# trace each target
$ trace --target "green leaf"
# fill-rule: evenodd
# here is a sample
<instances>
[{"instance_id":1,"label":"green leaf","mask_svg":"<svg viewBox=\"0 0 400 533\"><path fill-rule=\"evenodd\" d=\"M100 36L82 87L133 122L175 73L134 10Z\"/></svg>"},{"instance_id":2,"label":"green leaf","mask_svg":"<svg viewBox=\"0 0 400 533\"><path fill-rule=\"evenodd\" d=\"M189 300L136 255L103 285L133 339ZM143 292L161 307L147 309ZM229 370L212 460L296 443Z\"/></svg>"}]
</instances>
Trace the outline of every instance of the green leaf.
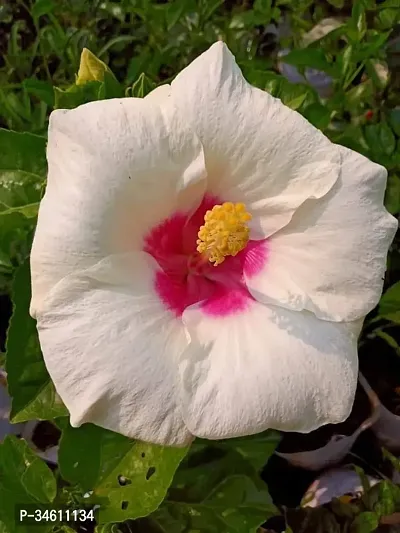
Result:
<instances>
[{"instance_id":1,"label":"green leaf","mask_svg":"<svg viewBox=\"0 0 400 533\"><path fill-rule=\"evenodd\" d=\"M102 61L95 56L91 51L84 47L81 53L79 70L77 76L76 85L83 85L87 83L87 82L96 81L100 82L104 81L104 76L106 72L112 74L108 66Z\"/></svg>"},{"instance_id":2,"label":"green leaf","mask_svg":"<svg viewBox=\"0 0 400 533\"><path fill-rule=\"evenodd\" d=\"M28 252L29 242L29 234L33 231L35 219L47 170L46 155L46 138L28 133L19 133L8 130L0 129L0 248L2 257L10 266L21 262Z\"/></svg>"},{"instance_id":3,"label":"green leaf","mask_svg":"<svg viewBox=\"0 0 400 533\"><path fill-rule=\"evenodd\" d=\"M342 9L344 5L345 1L346 0L328 0L329 3L333 6L338 9Z\"/></svg>"},{"instance_id":4,"label":"green leaf","mask_svg":"<svg viewBox=\"0 0 400 533\"><path fill-rule=\"evenodd\" d=\"M387 85L389 80L390 74L387 64L385 62L376 60L369 59L365 62L365 66L368 77L373 81L373 83L378 89L383 90Z\"/></svg>"},{"instance_id":5,"label":"green leaf","mask_svg":"<svg viewBox=\"0 0 400 533\"><path fill-rule=\"evenodd\" d=\"M0 212L6 208L22 206L40 201L40 190L46 175L47 170L46 155L46 138L28 133L20 133L8 130L0 129L0 202L3 206Z\"/></svg>"},{"instance_id":6,"label":"green leaf","mask_svg":"<svg viewBox=\"0 0 400 533\"><path fill-rule=\"evenodd\" d=\"M170 485L177 467L187 452L187 448L175 448L158 446L139 442L131 442L131 446L128 452L119 456L120 460L117 466L106 476L102 476L95 488L95 495L108 498L108 505L99 510L99 523L115 522L146 516L157 508L163 500ZM120 485L120 475L129 483L124 486Z\"/></svg>"},{"instance_id":7,"label":"green leaf","mask_svg":"<svg viewBox=\"0 0 400 533\"><path fill-rule=\"evenodd\" d=\"M384 448L382 448L382 452L384 457L387 459L389 459L392 464L393 468L398 472L400 472L400 459L395 456L389 452L389 451Z\"/></svg>"},{"instance_id":8,"label":"green leaf","mask_svg":"<svg viewBox=\"0 0 400 533\"><path fill-rule=\"evenodd\" d=\"M398 137L400 137L400 108L398 107L396 108L391 110L390 113L389 118L390 124L393 130Z\"/></svg>"},{"instance_id":9,"label":"green leaf","mask_svg":"<svg viewBox=\"0 0 400 533\"><path fill-rule=\"evenodd\" d=\"M0 218L13 213L19 213L28 218L34 218L37 216L39 207L39 202L35 202L23 206L7 207L3 204L0 204Z\"/></svg>"},{"instance_id":10,"label":"green leaf","mask_svg":"<svg viewBox=\"0 0 400 533\"><path fill-rule=\"evenodd\" d=\"M396 141L392 130L386 121L379 124L380 130L380 138L383 148L384 146L384 151L387 155L391 155L394 151L396 146Z\"/></svg>"},{"instance_id":11,"label":"green leaf","mask_svg":"<svg viewBox=\"0 0 400 533\"><path fill-rule=\"evenodd\" d=\"M0 446L0 531L2 522L7 533L23 533L30 531L27 526L22 526L15 523L15 509L17 505L22 507L26 504L35 504L39 509L41 504L51 503L55 498L57 489L56 481L49 467L27 446L26 442L10 435L8 435ZM48 526L37 525L37 531L49 530Z\"/></svg>"},{"instance_id":12,"label":"green leaf","mask_svg":"<svg viewBox=\"0 0 400 533\"><path fill-rule=\"evenodd\" d=\"M152 515L165 531L171 532L198 531L204 533L219 533L223 531L229 531L229 533L256 533L260 525L278 512L272 504L267 488L262 489L249 477L242 475L227 477L219 484L215 488L205 499L198 503L178 502L167 502Z\"/></svg>"},{"instance_id":13,"label":"green leaf","mask_svg":"<svg viewBox=\"0 0 400 533\"><path fill-rule=\"evenodd\" d=\"M231 439L212 443L196 439L189 454L185 459L176 473L166 501L162 505L152 516L159 524L163 531L173 532L200 531L206 533L218 533L225 530L234 533L254 533L265 520L278 513L272 502L265 484L260 478L258 473L272 455L280 437L277 432L267 432L262 434L244 438Z\"/></svg>"},{"instance_id":14,"label":"green leaf","mask_svg":"<svg viewBox=\"0 0 400 533\"><path fill-rule=\"evenodd\" d=\"M385 205L387 210L393 215L395 215L400 212L400 175L390 173L388 179L385 196Z\"/></svg>"},{"instance_id":15,"label":"green leaf","mask_svg":"<svg viewBox=\"0 0 400 533\"><path fill-rule=\"evenodd\" d=\"M400 281L390 287L383 295L380 301L378 311L380 316L389 320L392 320L396 322L400 322Z\"/></svg>"},{"instance_id":16,"label":"green leaf","mask_svg":"<svg viewBox=\"0 0 400 533\"><path fill-rule=\"evenodd\" d=\"M388 480L384 480L375 485L368 494L368 498L370 505L372 502L372 510L376 513L378 517L387 516L399 510L400 498L400 487L399 487Z\"/></svg>"},{"instance_id":17,"label":"green leaf","mask_svg":"<svg viewBox=\"0 0 400 533\"><path fill-rule=\"evenodd\" d=\"M256 472L259 472L266 464L269 458L273 454L281 439L281 435L277 432L271 430L249 437L234 438L218 442L218 446L222 449L227 450L234 450L240 454L243 459L253 467Z\"/></svg>"},{"instance_id":18,"label":"green leaf","mask_svg":"<svg viewBox=\"0 0 400 533\"><path fill-rule=\"evenodd\" d=\"M363 512L358 515L355 519L352 524L352 530L355 533L370 533L374 532L377 528L379 524L379 520L375 513L366 511L368 512Z\"/></svg>"},{"instance_id":19,"label":"green leaf","mask_svg":"<svg viewBox=\"0 0 400 533\"><path fill-rule=\"evenodd\" d=\"M262 72L263 71L252 70L249 74L249 79L251 83L268 92L274 96L281 99L282 102L289 107L295 110L300 110L300 111L315 102L317 98L314 89L307 85L302 83L291 83L283 76L268 71Z\"/></svg>"},{"instance_id":20,"label":"green leaf","mask_svg":"<svg viewBox=\"0 0 400 533\"><path fill-rule=\"evenodd\" d=\"M365 103L372 101L373 95L373 87L371 82L372 81L368 80L355 86L346 91L345 95L346 107L350 112L358 107L363 109Z\"/></svg>"},{"instance_id":21,"label":"green leaf","mask_svg":"<svg viewBox=\"0 0 400 533\"><path fill-rule=\"evenodd\" d=\"M343 79L347 80L347 77L351 71L351 69L354 65L353 55L354 53L353 45L348 45L345 49L342 56L341 68L341 72L343 77ZM344 85L348 84L344 81Z\"/></svg>"},{"instance_id":22,"label":"green leaf","mask_svg":"<svg viewBox=\"0 0 400 533\"><path fill-rule=\"evenodd\" d=\"M168 6L165 17L167 26L167 31L170 31L176 24L179 20L183 14L185 10L185 4L182 2L171 2Z\"/></svg>"},{"instance_id":23,"label":"green leaf","mask_svg":"<svg viewBox=\"0 0 400 533\"><path fill-rule=\"evenodd\" d=\"M381 10L389 8L399 9L397 8L399 7L398 0L384 0L384 1L378 4L377 7L378 11L379 9Z\"/></svg>"},{"instance_id":24,"label":"green leaf","mask_svg":"<svg viewBox=\"0 0 400 533\"><path fill-rule=\"evenodd\" d=\"M375 336L379 337L385 341L395 352L400 358L400 347L396 339L386 332L379 329L375 331ZM400 319L400 314L398 317L399 320L393 320L397 323Z\"/></svg>"},{"instance_id":25,"label":"green leaf","mask_svg":"<svg viewBox=\"0 0 400 533\"><path fill-rule=\"evenodd\" d=\"M115 77L113 73L107 70L104 74L103 86L101 88L99 94L99 99L104 99L121 98L125 95L121 85Z\"/></svg>"},{"instance_id":26,"label":"green leaf","mask_svg":"<svg viewBox=\"0 0 400 533\"><path fill-rule=\"evenodd\" d=\"M331 113L329 109L325 106L321 104L316 102L307 107L304 111L303 114L307 120L308 120L316 127L323 130L329 126Z\"/></svg>"},{"instance_id":27,"label":"green leaf","mask_svg":"<svg viewBox=\"0 0 400 533\"><path fill-rule=\"evenodd\" d=\"M53 0L36 0L31 9L31 14L33 18L38 19L43 15L47 15L53 11L55 7Z\"/></svg>"},{"instance_id":28,"label":"green leaf","mask_svg":"<svg viewBox=\"0 0 400 533\"><path fill-rule=\"evenodd\" d=\"M102 73L102 80L90 80L75 84L66 89L54 87L54 92L55 100L54 105L55 109L72 109L89 102L107 99L123 97L123 89L111 71L108 69Z\"/></svg>"},{"instance_id":29,"label":"green leaf","mask_svg":"<svg viewBox=\"0 0 400 533\"><path fill-rule=\"evenodd\" d=\"M23 86L29 93L34 95L41 100L47 104L51 109L54 105L54 93L53 86L48 82L42 81L35 78L28 78L23 81Z\"/></svg>"},{"instance_id":30,"label":"green leaf","mask_svg":"<svg viewBox=\"0 0 400 533\"><path fill-rule=\"evenodd\" d=\"M362 1L358 0L353 2L352 14L348 32L348 36L353 40L357 42L363 38L365 34L367 29L366 20L365 8Z\"/></svg>"},{"instance_id":31,"label":"green leaf","mask_svg":"<svg viewBox=\"0 0 400 533\"><path fill-rule=\"evenodd\" d=\"M271 22L272 14L272 0L255 0L253 7L255 15L259 24L267 25Z\"/></svg>"},{"instance_id":32,"label":"green leaf","mask_svg":"<svg viewBox=\"0 0 400 533\"><path fill-rule=\"evenodd\" d=\"M369 152L369 147L366 141L364 134L364 130L359 125L351 124L345 127L344 131L336 136L334 142L341 144L366 156Z\"/></svg>"},{"instance_id":33,"label":"green leaf","mask_svg":"<svg viewBox=\"0 0 400 533\"><path fill-rule=\"evenodd\" d=\"M155 85L146 75L145 73L141 73L137 80L133 84L131 88L131 96L139 98L143 98L150 92L154 89Z\"/></svg>"},{"instance_id":34,"label":"green leaf","mask_svg":"<svg viewBox=\"0 0 400 533\"><path fill-rule=\"evenodd\" d=\"M132 446L132 441L121 435L101 428L92 424L85 424L78 428L72 428L69 424L62 432L58 456L60 471L64 479L73 484L77 484L85 491L93 489L102 476L107 475L119 464L120 457L128 453Z\"/></svg>"},{"instance_id":35,"label":"green leaf","mask_svg":"<svg viewBox=\"0 0 400 533\"><path fill-rule=\"evenodd\" d=\"M399 21L400 16L398 3L396 7L384 9L380 10L377 16L378 24L379 29L390 29L394 28ZM383 8L382 4L380 7Z\"/></svg>"},{"instance_id":36,"label":"green leaf","mask_svg":"<svg viewBox=\"0 0 400 533\"><path fill-rule=\"evenodd\" d=\"M282 97L282 102L289 107L294 110L296 110L301 107L307 97L308 93L307 92L307 88L305 87L301 92L300 90L300 94L295 95L291 95L285 92L283 92Z\"/></svg>"},{"instance_id":37,"label":"green leaf","mask_svg":"<svg viewBox=\"0 0 400 533\"><path fill-rule=\"evenodd\" d=\"M54 86L54 91L55 101L54 105L55 109L72 109L89 102L99 100L104 89L104 82L96 81L89 81L82 85L74 85L65 90Z\"/></svg>"},{"instance_id":38,"label":"green leaf","mask_svg":"<svg viewBox=\"0 0 400 533\"><path fill-rule=\"evenodd\" d=\"M327 73L331 75L335 75L335 67L327 59L323 50L319 48L310 48L298 49L293 50L283 57L282 60L286 63L299 67L310 67Z\"/></svg>"},{"instance_id":39,"label":"green leaf","mask_svg":"<svg viewBox=\"0 0 400 533\"><path fill-rule=\"evenodd\" d=\"M154 511L161 503L172 480L176 469L188 450L187 448L177 448L165 447L134 441L116 433L86 423L80 428L64 428L61 441L59 458L62 475L72 483L77 483L85 490L90 489L94 491L93 499L100 502L99 523L118 522L145 516Z\"/></svg>"},{"instance_id":40,"label":"green leaf","mask_svg":"<svg viewBox=\"0 0 400 533\"><path fill-rule=\"evenodd\" d=\"M205 21L208 21L213 14L218 8L219 6L223 5L225 0L208 0L204 10L203 15ZM190 5L189 1L185 4L190 7Z\"/></svg>"},{"instance_id":41,"label":"green leaf","mask_svg":"<svg viewBox=\"0 0 400 533\"><path fill-rule=\"evenodd\" d=\"M365 137L370 148L372 153L378 158L381 154L389 156L394 152L396 145L396 141L393 133L389 125L385 122L382 122L378 124L367 125L365 128Z\"/></svg>"},{"instance_id":42,"label":"green leaf","mask_svg":"<svg viewBox=\"0 0 400 533\"><path fill-rule=\"evenodd\" d=\"M67 415L67 410L56 393L54 386L47 371L40 348L36 327L36 321L29 316L29 308L31 295L29 262L27 259L17 271L13 285L13 298L14 308L8 332L6 346L6 368L8 375L8 389L12 399L11 419L14 423L34 419L50 419Z\"/></svg>"},{"instance_id":43,"label":"green leaf","mask_svg":"<svg viewBox=\"0 0 400 533\"><path fill-rule=\"evenodd\" d=\"M109 524L111 523L107 524L101 525L96 526L95 531L95 533L120 533L120 530L117 524Z\"/></svg>"},{"instance_id":44,"label":"green leaf","mask_svg":"<svg viewBox=\"0 0 400 533\"><path fill-rule=\"evenodd\" d=\"M365 473L363 469L357 466L354 466L354 469L360 478L361 484L364 492L367 493L369 490L371 485L368 477Z\"/></svg>"}]
</instances>

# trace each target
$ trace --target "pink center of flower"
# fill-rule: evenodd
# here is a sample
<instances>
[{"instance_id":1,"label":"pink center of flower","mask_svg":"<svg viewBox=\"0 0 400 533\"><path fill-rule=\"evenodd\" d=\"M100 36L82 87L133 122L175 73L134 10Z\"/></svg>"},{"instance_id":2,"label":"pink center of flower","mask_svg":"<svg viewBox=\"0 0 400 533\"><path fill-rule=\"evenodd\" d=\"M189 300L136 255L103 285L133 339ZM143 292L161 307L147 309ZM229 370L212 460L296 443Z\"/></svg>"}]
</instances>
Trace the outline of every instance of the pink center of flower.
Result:
<instances>
[{"instance_id":1,"label":"pink center of flower","mask_svg":"<svg viewBox=\"0 0 400 533\"><path fill-rule=\"evenodd\" d=\"M144 242L144 250L155 258L161 268L155 275L155 289L165 306L179 317L188 306L199 303L205 313L217 316L223 316L246 309L252 298L245 284L244 278L253 276L260 272L267 259L267 241L249 241L246 247L235 256L226 257L224 261L216 267L202 254L197 251L197 243L199 229L204 223L205 213L221 202L217 198L206 196L194 214L190 216L177 212L150 231Z\"/></svg>"}]
</instances>

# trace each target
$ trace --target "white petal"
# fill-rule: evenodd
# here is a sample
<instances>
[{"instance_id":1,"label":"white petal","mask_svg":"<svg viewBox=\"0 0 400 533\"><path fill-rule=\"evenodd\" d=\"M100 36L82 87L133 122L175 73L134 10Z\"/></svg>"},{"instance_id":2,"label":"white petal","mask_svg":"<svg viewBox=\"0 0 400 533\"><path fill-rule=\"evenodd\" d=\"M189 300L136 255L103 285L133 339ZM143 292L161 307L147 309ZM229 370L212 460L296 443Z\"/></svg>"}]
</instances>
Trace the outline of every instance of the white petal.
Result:
<instances>
[{"instance_id":1,"label":"white petal","mask_svg":"<svg viewBox=\"0 0 400 533\"><path fill-rule=\"evenodd\" d=\"M160 104L165 104L166 102L166 98L170 97L171 91L171 87L169 84L165 84L157 87L150 92L145 98L146 100L150 100L155 103Z\"/></svg>"},{"instance_id":2,"label":"white petal","mask_svg":"<svg viewBox=\"0 0 400 533\"><path fill-rule=\"evenodd\" d=\"M133 438L161 444L184 445L192 438L183 422L177 403L178 396L176 359L188 343L181 323L165 311L153 289L154 260L141 251L126 257L109 257L83 272L63 278L49 294L38 316L39 337L46 365L60 395L70 412L72 426L78 426L87 421Z\"/></svg>"},{"instance_id":3,"label":"white petal","mask_svg":"<svg viewBox=\"0 0 400 533\"><path fill-rule=\"evenodd\" d=\"M299 313L249 300L249 304L246 310L224 317L208 315L200 308L188 308L183 316L191 341L180 362L181 383L183 399L183 417L190 431L197 436L216 439L254 434L269 428L287 431L308 432L328 423L339 423L346 419L351 410L357 383L357 336L360 324L337 324L319 320L310 313Z\"/></svg>"},{"instance_id":4,"label":"white petal","mask_svg":"<svg viewBox=\"0 0 400 533\"><path fill-rule=\"evenodd\" d=\"M266 303L275 303L291 309L313 311L319 318L337 321L351 321L365 316L378 302L382 291L387 252L397 228L397 221L384 209L383 202L387 174L385 169L353 151L341 146L342 162L340 179L329 194L319 201L307 202L297 211L290 224L268 240L268 260L262 270L256 275L247 279L247 284L254 297Z\"/></svg>"},{"instance_id":5,"label":"white petal","mask_svg":"<svg viewBox=\"0 0 400 533\"><path fill-rule=\"evenodd\" d=\"M203 144L208 175L208 191L223 200L245 202L252 214L255 222L253 228L261 236L268 236L288 223L294 211L308 198L320 198L329 191L339 176L339 150L319 131L298 114L267 93L249 85L243 77L232 55L222 42L218 42L181 72L171 84L171 96L163 101L172 103L196 132Z\"/></svg>"},{"instance_id":6,"label":"white petal","mask_svg":"<svg viewBox=\"0 0 400 533\"><path fill-rule=\"evenodd\" d=\"M176 116L163 114L157 105L149 100L128 98L89 103L69 111L59 110L51 113L47 154L49 166L48 185L41 205L31 259L33 286L33 300L31 309L34 314L47 291L58 281L75 270L85 268L109 254L141 249L143 236L148 230L176 210L191 210L200 203L205 187L205 168L202 147L198 140Z\"/></svg>"}]
</instances>

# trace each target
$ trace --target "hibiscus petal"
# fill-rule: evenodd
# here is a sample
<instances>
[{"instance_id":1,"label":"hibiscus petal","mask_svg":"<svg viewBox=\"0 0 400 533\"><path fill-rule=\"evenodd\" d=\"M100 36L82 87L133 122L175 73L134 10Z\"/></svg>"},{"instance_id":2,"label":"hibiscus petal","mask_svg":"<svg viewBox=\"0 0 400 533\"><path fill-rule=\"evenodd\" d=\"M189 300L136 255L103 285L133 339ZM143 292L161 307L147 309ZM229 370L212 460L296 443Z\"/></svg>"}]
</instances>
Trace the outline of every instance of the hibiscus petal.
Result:
<instances>
[{"instance_id":1,"label":"hibiscus petal","mask_svg":"<svg viewBox=\"0 0 400 533\"><path fill-rule=\"evenodd\" d=\"M337 321L351 321L365 316L378 302L382 291L387 252L397 228L397 221L384 209L383 202L387 174L384 168L370 161L363 156L341 146L342 162L340 179L329 193L322 200L306 202L296 213L289 225L271 237L268 242L268 262L254 275L248 275L246 281L250 291L259 301L281 305L291 309L312 311L321 319Z\"/></svg>"},{"instance_id":2,"label":"hibiscus petal","mask_svg":"<svg viewBox=\"0 0 400 533\"><path fill-rule=\"evenodd\" d=\"M151 97L167 106L172 104L195 130L203 145L208 175L208 192L227 201L244 202L253 215L253 235L258 238L267 237L287 224L295 211L307 198L322 198L331 188L339 177L339 149L299 114L284 106L281 101L247 83L229 50L222 42L218 42L181 72L171 84L171 93L168 98L166 88Z\"/></svg>"},{"instance_id":3,"label":"hibiscus petal","mask_svg":"<svg viewBox=\"0 0 400 533\"><path fill-rule=\"evenodd\" d=\"M271 428L287 431L308 432L328 423L339 423L347 418L351 410L357 383L357 338L361 323L340 324L321 321L309 312L296 312L273 306L265 306L250 299L247 308L241 307L237 313L226 316L217 316L203 307L188 308L182 315L190 337L190 343L180 359L181 393L183 400L183 417L190 431L196 436L213 439L227 438L252 434Z\"/></svg>"},{"instance_id":4,"label":"hibiscus petal","mask_svg":"<svg viewBox=\"0 0 400 533\"><path fill-rule=\"evenodd\" d=\"M108 257L85 271L66 277L51 290L38 315L38 331L45 362L57 390L70 412L73 427L89 422L140 440L169 445L185 445L192 439L184 424L177 402L179 395L177 382L176 359L188 344L182 323L166 312L154 290L155 261L144 252L128 255Z\"/></svg>"},{"instance_id":5,"label":"hibiscus petal","mask_svg":"<svg viewBox=\"0 0 400 533\"><path fill-rule=\"evenodd\" d=\"M177 117L164 115L154 102L141 99L129 98L89 103L72 110L56 110L50 117L49 136L47 153L49 168L47 189L39 211L38 224L31 257L33 288L32 314L36 310L48 290L63 277L76 270L86 268L107 255L141 249L143 236L149 229L178 209L189 212L200 203L206 184L203 152L200 142Z\"/></svg>"}]
</instances>

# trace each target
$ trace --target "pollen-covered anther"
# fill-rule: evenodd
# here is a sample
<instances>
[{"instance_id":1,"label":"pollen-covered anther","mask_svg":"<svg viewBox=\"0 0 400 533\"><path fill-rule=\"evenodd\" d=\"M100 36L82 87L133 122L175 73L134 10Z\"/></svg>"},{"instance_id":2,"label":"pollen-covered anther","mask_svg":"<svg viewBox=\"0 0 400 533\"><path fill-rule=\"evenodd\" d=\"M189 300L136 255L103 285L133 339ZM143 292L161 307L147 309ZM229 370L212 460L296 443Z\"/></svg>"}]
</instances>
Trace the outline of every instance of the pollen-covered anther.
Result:
<instances>
[{"instance_id":1,"label":"pollen-covered anther","mask_svg":"<svg viewBox=\"0 0 400 533\"><path fill-rule=\"evenodd\" d=\"M207 211L204 217L205 224L201 226L198 233L197 250L199 253L203 254L216 266L222 263L227 256L236 256L239 252L245 248L249 240L249 229L247 222L251 220L251 216L246 210L244 203L236 203L226 202L221 205L215 205L212 209Z\"/></svg>"}]
</instances>

